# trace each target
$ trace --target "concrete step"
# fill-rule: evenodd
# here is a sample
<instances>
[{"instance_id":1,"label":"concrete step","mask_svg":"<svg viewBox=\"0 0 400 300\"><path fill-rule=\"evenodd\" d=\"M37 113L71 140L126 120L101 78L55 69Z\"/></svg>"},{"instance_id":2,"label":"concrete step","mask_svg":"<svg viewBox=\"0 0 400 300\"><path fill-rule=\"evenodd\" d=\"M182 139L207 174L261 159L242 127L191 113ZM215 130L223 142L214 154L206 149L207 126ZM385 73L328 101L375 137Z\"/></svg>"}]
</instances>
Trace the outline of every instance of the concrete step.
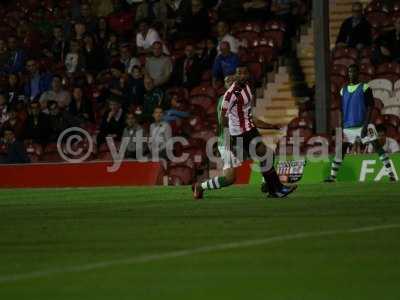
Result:
<instances>
[{"instance_id":1,"label":"concrete step","mask_svg":"<svg viewBox=\"0 0 400 300\"><path fill-rule=\"evenodd\" d=\"M292 110L293 109L297 109L297 106L295 101L291 100L286 100L284 101L272 101L265 106L265 109L288 109Z\"/></svg>"},{"instance_id":2,"label":"concrete step","mask_svg":"<svg viewBox=\"0 0 400 300\"><path fill-rule=\"evenodd\" d=\"M265 117L273 117L277 116L288 117L294 117L298 116L298 112L299 112L297 108L292 109L282 108L266 107L265 110L266 111L264 114Z\"/></svg>"},{"instance_id":3,"label":"concrete step","mask_svg":"<svg viewBox=\"0 0 400 300\"><path fill-rule=\"evenodd\" d=\"M274 125L280 125L284 126L290 123L294 118L294 117L287 116L281 117L283 116L270 116L268 117L264 117L263 120L265 122Z\"/></svg>"}]
</instances>

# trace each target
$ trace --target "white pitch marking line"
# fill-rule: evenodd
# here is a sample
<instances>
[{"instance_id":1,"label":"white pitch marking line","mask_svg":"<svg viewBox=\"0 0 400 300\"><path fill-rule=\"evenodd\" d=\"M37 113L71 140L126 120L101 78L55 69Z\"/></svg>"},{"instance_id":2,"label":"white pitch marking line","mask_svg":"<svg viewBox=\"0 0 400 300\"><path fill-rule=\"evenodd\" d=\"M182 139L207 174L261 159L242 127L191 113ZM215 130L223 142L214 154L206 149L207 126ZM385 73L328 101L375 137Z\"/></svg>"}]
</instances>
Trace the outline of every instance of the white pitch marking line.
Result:
<instances>
[{"instance_id":1,"label":"white pitch marking line","mask_svg":"<svg viewBox=\"0 0 400 300\"><path fill-rule=\"evenodd\" d=\"M270 244L277 242L301 239L336 235L341 234L351 234L378 231L381 230L400 228L400 224L390 224L392 225L387 225L364 227L350 229L312 232L307 232L273 237L262 239L237 242L228 243L191 249L175 251L171 252L144 256L115 260L101 262L84 265L45 270L20 274L0 276L0 283L9 283L27 279L35 279L59 274L70 273L76 273L110 267L120 265L126 265L143 263L157 261L165 259L176 258L205 253L226 250L243 248Z\"/></svg>"}]
</instances>

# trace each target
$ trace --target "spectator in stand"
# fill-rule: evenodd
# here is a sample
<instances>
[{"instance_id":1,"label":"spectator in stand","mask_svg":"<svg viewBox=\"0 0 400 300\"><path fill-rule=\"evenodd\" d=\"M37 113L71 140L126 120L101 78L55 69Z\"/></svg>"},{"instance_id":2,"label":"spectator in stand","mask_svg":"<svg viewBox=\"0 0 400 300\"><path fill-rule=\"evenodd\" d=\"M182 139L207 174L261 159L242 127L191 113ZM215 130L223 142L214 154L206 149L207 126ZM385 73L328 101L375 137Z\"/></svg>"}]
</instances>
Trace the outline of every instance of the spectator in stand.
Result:
<instances>
[{"instance_id":1,"label":"spectator in stand","mask_svg":"<svg viewBox=\"0 0 400 300\"><path fill-rule=\"evenodd\" d=\"M157 87L155 87L154 82L152 78L148 76L147 75L144 79L144 84L146 92L145 93L144 97L143 112L143 116L144 120L148 120L151 119L152 114L155 108L159 106L163 108L164 95L164 91Z\"/></svg>"},{"instance_id":2,"label":"spectator in stand","mask_svg":"<svg viewBox=\"0 0 400 300\"><path fill-rule=\"evenodd\" d=\"M47 91L42 94L39 101L41 105L42 109L48 107L48 102L53 101L55 101L61 109L67 108L71 101L71 97L70 93L63 88L62 81L62 77L59 75L54 75L52 81L51 85L51 89Z\"/></svg>"},{"instance_id":3,"label":"spectator in stand","mask_svg":"<svg viewBox=\"0 0 400 300\"><path fill-rule=\"evenodd\" d=\"M61 26L57 26L53 28L53 35L51 40L46 50L45 51L46 55L54 59L55 63L59 64L64 62L64 59L67 53L69 46L67 41L64 35L64 32Z\"/></svg>"},{"instance_id":4,"label":"spectator in stand","mask_svg":"<svg viewBox=\"0 0 400 300\"><path fill-rule=\"evenodd\" d=\"M9 61L9 55L7 47L5 40L1 39L0 40L0 72L2 72L9 71L4 67L6 67Z\"/></svg>"},{"instance_id":5,"label":"spectator in stand","mask_svg":"<svg viewBox=\"0 0 400 300\"><path fill-rule=\"evenodd\" d=\"M79 86L75 86L72 91L72 99L69 105L68 110L69 114L77 118L77 121L81 124L90 123L94 123L95 121L92 103L91 103L89 99L84 96L83 88Z\"/></svg>"},{"instance_id":6,"label":"spectator in stand","mask_svg":"<svg viewBox=\"0 0 400 300\"><path fill-rule=\"evenodd\" d=\"M178 121L182 119L190 117L190 113L183 110L181 99L180 99L178 93L174 93L169 96L171 96L170 105L170 109L166 110L162 120L169 123Z\"/></svg>"},{"instance_id":7,"label":"spectator in stand","mask_svg":"<svg viewBox=\"0 0 400 300\"><path fill-rule=\"evenodd\" d=\"M130 45L124 44L120 46L120 60L123 65L124 63L125 69L125 73L132 74L133 68L135 66L140 66L140 61L135 57L133 57L132 52L132 51L129 46Z\"/></svg>"},{"instance_id":8,"label":"spectator in stand","mask_svg":"<svg viewBox=\"0 0 400 300\"><path fill-rule=\"evenodd\" d=\"M355 2L352 6L352 10L353 16L345 20L341 26L339 34L336 43L337 46L342 47L350 47L360 49L371 45L372 39L371 26L367 20L363 15L363 5L359 2Z\"/></svg>"},{"instance_id":9,"label":"spectator in stand","mask_svg":"<svg viewBox=\"0 0 400 300\"><path fill-rule=\"evenodd\" d=\"M212 38L208 38L206 41L205 47L202 52L200 59L201 65L202 65L204 70L206 70L211 69L213 65L218 52L217 51L216 41Z\"/></svg>"},{"instance_id":10,"label":"spectator in stand","mask_svg":"<svg viewBox=\"0 0 400 300\"><path fill-rule=\"evenodd\" d=\"M72 39L76 40L80 42L83 42L83 40L87 32L86 24L80 21L79 21L75 23L73 29L74 29Z\"/></svg>"},{"instance_id":11,"label":"spectator in stand","mask_svg":"<svg viewBox=\"0 0 400 300\"><path fill-rule=\"evenodd\" d=\"M84 45L82 53L83 59L84 62L85 60L85 70L92 73L96 73L104 69L105 65L105 60L103 50L95 44L95 41L93 36L89 34L86 34L84 38Z\"/></svg>"},{"instance_id":12,"label":"spectator in stand","mask_svg":"<svg viewBox=\"0 0 400 300\"><path fill-rule=\"evenodd\" d=\"M25 98L30 101L38 100L42 94L50 88L51 84L52 78L51 74L43 72L40 72L38 64L36 60L31 59L27 61L26 66L29 75L24 88L25 94Z\"/></svg>"},{"instance_id":13,"label":"spectator in stand","mask_svg":"<svg viewBox=\"0 0 400 300\"><path fill-rule=\"evenodd\" d=\"M387 129L385 125L381 124L376 127L377 133L378 131L379 141L380 145L382 146L384 151L389 154L394 153L400 152L400 148L399 144L396 140L392 138L387 136ZM375 152L372 144L368 144L366 151L368 153L373 153Z\"/></svg>"},{"instance_id":14,"label":"spectator in stand","mask_svg":"<svg viewBox=\"0 0 400 300\"><path fill-rule=\"evenodd\" d=\"M220 47L222 42L228 42L230 46L231 51L234 53L238 53L239 47L239 41L233 36L229 33L229 27L227 23L222 21L220 21L217 26L218 36L218 41L219 43L217 49L219 54L221 51Z\"/></svg>"},{"instance_id":15,"label":"spectator in stand","mask_svg":"<svg viewBox=\"0 0 400 300\"><path fill-rule=\"evenodd\" d=\"M13 130L9 128L8 128L4 130L4 140L7 147L7 154L5 158L0 161L0 163L7 164L14 164L29 163L30 161L29 157L27 155L24 143L18 140L17 139Z\"/></svg>"},{"instance_id":16,"label":"spectator in stand","mask_svg":"<svg viewBox=\"0 0 400 300\"><path fill-rule=\"evenodd\" d=\"M190 0L166 0L167 18L167 30L169 35L173 37L177 32L181 32L185 29L182 27L185 16L190 14Z\"/></svg>"},{"instance_id":17,"label":"spectator in stand","mask_svg":"<svg viewBox=\"0 0 400 300\"><path fill-rule=\"evenodd\" d=\"M73 124L73 119L69 116L68 112L61 112L59 107L56 101L48 101L49 120L52 131L50 136L49 139L50 142L55 142L57 141L59 136L63 131L72 126L78 124Z\"/></svg>"},{"instance_id":18,"label":"spectator in stand","mask_svg":"<svg viewBox=\"0 0 400 300\"><path fill-rule=\"evenodd\" d=\"M106 137L111 137L117 140L120 140L125 126L125 114L122 108L121 104L121 100L115 96L111 96L108 100L109 105L109 109L104 113L100 126L100 131L97 138L97 144L98 146L102 145L105 141Z\"/></svg>"},{"instance_id":19,"label":"spectator in stand","mask_svg":"<svg viewBox=\"0 0 400 300\"><path fill-rule=\"evenodd\" d=\"M196 54L194 46L188 43L185 48L185 56L182 58L177 60L175 64L173 76L173 81L176 86L182 86L186 88L190 89L196 86L200 83L201 77L202 66L201 65L200 60Z\"/></svg>"},{"instance_id":20,"label":"spectator in stand","mask_svg":"<svg viewBox=\"0 0 400 300\"><path fill-rule=\"evenodd\" d=\"M96 34L96 39L98 43L99 47L103 48L103 50L106 46L109 39L110 32L109 29L106 18L101 17L103 18L99 18L97 25Z\"/></svg>"},{"instance_id":21,"label":"spectator in stand","mask_svg":"<svg viewBox=\"0 0 400 300\"><path fill-rule=\"evenodd\" d=\"M144 20L155 21L165 24L167 19L167 9L166 0L145 0L140 4L138 5L135 18L136 18L136 22L140 22Z\"/></svg>"},{"instance_id":22,"label":"spectator in stand","mask_svg":"<svg viewBox=\"0 0 400 300\"><path fill-rule=\"evenodd\" d=\"M152 158L157 161L159 158L163 159L167 159L167 142L171 139L172 135L172 131L170 126L167 122L163 121L164 112L162 107L158 106L154 108L153 115L154 122L150 125L149 146L151 153Z\"/></svg>"},{"instance_id":23,"label":"spectator in stand","mask_svg":"<svg viewBox=\"0 0 400 300\"><path fill-rule=\"evenodd\" d=\"M142 159L147 152L147 148L144 142L144 132L142 127L138 123L136 117L134 113L131 112L126 114L126 126L123 132L122 138L130 140L126 149L125 158L136 159Z\"/></svg>"},{"instance_id":24,"label":"spectator in stand","mask_svg":"<svg viewBox=\"0 0 400 300\"><path fill-rule=\"evenodd\" d=\"M106 60L107 64L110 65L114 57L117 57L119 53L119 44L118 35L115 33L110 33L109 38L106 44L105 50Z\"/></svg>"},{"instance_id":25,"label":"spectator in stand","mask_svg":"<svg viewBox=\"0 0 400 300\"><path fill-rule=\"evenodd\" d=\"M217 81L223 81L226 76L234 74L236 69L240 62L237 54L231 52L230 45L228 42L222 42L220 46L221 53L216 58L213 67L213 84L215 85Z\"/></svg>"},{"instance_id":26,"label":"spectator in stand","mask_svg":"<svg viewBox=\"0 0 400 300\"><path fill-rule=\"evenodd\" d=\"M211 30L211 27L208 14L208 11L204 8L202 0L191 0L191 8L190 13L185 16L183 20L182 33L178 35L182 38L191 38L195 35L197 39L203 39L207 37Z\"/></svg>"},{"instance_id":27,"label":"spectator in stand","mask_svg":"<svg viewBox=\"0 0 400 300\"><path fill-rule=\"evenodd\" d=\"M382 36L378 38L377 43L379 47L381 58L380 56L381 61L386 62L393 61L400 62L400 18L397 18L394 23L394 29L386 33Z\"/></svg>"},{"instance_id":28,"label":"spectator in stand","mask_svg":"<svg viewBox=\"0 0 400 300\"><path fill-rule=\"evenodd\" d=\"M17 139L21 139L23 135L24 127L24 120L19 117L18 116L16 111L12 109L8 109L8 120L4 123L2 127L4 132L5 129L12 129Z\"/></svg>"},{"instance_id":29,"label":"spectator in stand","mask_svg":"<svg viewBox=\"0 0 400 300\"><path fill-rule=\"evenodd\" d=\"M136 44L139 53L143 53L146 54L151 52L152 51L152 47L155 42L161 42L161 39L158 33L155 29L151 28L150 27L147 21L141 21L139 25L138 32L136 36Z\"/></svg>"},{"instance_id":30,"label":"spectator in stand","mask_svg":"<svg viewBox=\"0 0 400 300\"><path fill-rule=\"evenodd\" d=\"M109 15L113 12L114 8L113 3L115 1L111 0L92 0L92 6L96 15L100 17L104 17Z\"/></svg>"},{"instance_id":31,"label":"spectator in stand","mask_svg":"<svg viewBox=\"0 0 400 300\"><path fill-rule=\"evenodd\" d=\"M293 11L297 1L295 0L272 0L270 8L271 12L275 18L285 23L289 32L288 36L292 36L296 28L293 28L296 26L292 24L294 22L293 15Z\"/></svg>"},{"instance_id":32,"label":"spectator in stand","mask_svg":"<svg viewBox=\"0 0 400 300\"><path fill-rule=\"evenodd\" d=\"M39 102L35 101L30 104L30 108L28 117L26 121L26 124L23 135L25 140L30 140L34 143L40 144L44 146L47 144L52 133L52 129L48 115L44 114L41 110Z\"/></svg>"},{"instance_id":33,"label":"spectator in stand","mask_svg":"<svg viewBox=\"0 0 400 300\"><path fill-rule=\"evenodd\" d=\"M268 18L269 12L270 12L270 8L269 1L265 0L249 0L242 3L243 8L245 17L246 20L253 21L258 20L263 21Z\"/></svg>"},{"instance_id":34,"label":"spectator in stand","mask_svg":"<svg viewBox=\"0 0 400 300\"><path fill-rule=\"evenodd\" d=\"M23 87L22 87L19 76L16 74L10 74L8 77L8 82L7 91L9 102L10 105L14 107L18 102L24 102L25 98Z\"/></svg>"},{"instance_id":35,"label":"spectator in stand","mask_svg":"<svg viewBox=\"0 0 400 300\"><path fill-rule=\"evenodd\" d=\"M131 88L132 80L129 74L124 73L125 67L120 61L115 61L111 66L110 70L112 75L112 78L110 83L109 90L111 94L117 96L121 101L121 103L124 109L127 109L131 103L130 102L132 101L130 91L131 93Z\"/></svg>"},{"instance_id":36,"label":"spectator in stand","mask_svg":"<svg viewBox=\"0 0 400 300\"><path fill-rule=\"evenodd\" d=\"M5 94L0 94L0 128L7 120L8 122L8 100Z\"/></svg>"},{"instance_id":37,"label":"spectator in stand","mask_svg":"<svg viewBox=\"0 0 400 300\"><path fill-rule=\"evenodd\" d=\"M72 75L76 72L80 72L84 71L86 67L86 63L85 58L82 54L82 52L80 44L78 40L71 40L70 45L70 49L66 56L65 61L65 65L67 73L71 76Z\"/></svg>"},{"instance_id":38,"label":"spectator in stand","mask_svg":"<svg viewBox=\"0 0 400 300\"><path fill-rule=\"evenodd\" d=\"M132 84L131 88L132 88L131 92L133 103L133 105L139 106L143 106L144 98L145 91L143 74L141 69L140 66L135 66L133 67L132 76Z\"/></svg>"},{"instance_id":39,"label":"spectator in stand","mask_svg":"<svg viewBox=\"0 0 400 300\"><path fill-rule=\"evenodd\" d=\"M89 32L93 34L96 32L97 26L97 18L92 15L92 12L90 4L86 3L82 3L80 6L80 14L79 21L85 24L85 25Z\"/></svg>"},{"instance_id":40,"label":"spectator in stand","mask_svg":"<svg viewBox=\"0 0 400 300\"><path fill-rule=\"evenodd\" d=\"M17 36L10 36L8 39L8 51L9 57L7 66L8 72L13 73L19 73L23 71L24 69L25 64L26 60L26 56L25 52L18 46Z\"/></svg>"},{"instance_id":41,"label":"spectator in stand","mask_svg":"<svg viewBox=\"0 0 400 300\"><path fill-rule=\"evenodd\" d=\"M219 1L219 6L218 4L219 12L219 16L223 19L227 21L237 22L238 21L242 20L243 16L244 10L243 11L242 1L234 0L221 0L223 1Z\"/></svg>"},{"instance_id":42,"label":"spectator in stand","mask_svg":"<svg viewBox=\"0 0 400 300\"><path fill-rule=\"evenodd\" d=\"M154 81L154 85L158 87L165 85L169 80L171 76L173 68L171 59L163 54L162 46L161 42L155 42L152 47L153 55L147 58L145 68L146 72Z\"/></svg>"}]
</instances>

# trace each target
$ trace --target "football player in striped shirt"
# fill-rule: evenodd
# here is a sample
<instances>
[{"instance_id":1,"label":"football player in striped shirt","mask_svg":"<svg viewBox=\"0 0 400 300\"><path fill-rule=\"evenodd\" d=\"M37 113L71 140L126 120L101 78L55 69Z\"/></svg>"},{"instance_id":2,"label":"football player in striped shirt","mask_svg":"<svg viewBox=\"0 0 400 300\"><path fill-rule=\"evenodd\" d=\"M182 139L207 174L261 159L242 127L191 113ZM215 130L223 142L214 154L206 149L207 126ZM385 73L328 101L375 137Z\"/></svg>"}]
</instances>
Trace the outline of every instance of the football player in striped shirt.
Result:
<instances>
[{"instance_id":1,"label":"football player in striped shirt","mask_svg":"<svg viewBox=\"0 0 400 300\"><path fill-rule=\"evenodd\" d=\"M262 141L259 133L253 121L252 112L254 97L248 82L249 74L248 67L244 65L240 65L236 70L236 80L229 88L223 97L219 107L219 128L223 130L227 127L229 128L229 133L234 144L232 148L228 146L224 143L220 144L220 148L225 170L224 175L230 176L217 177L193 186L194 198L201 199L205 190L218 189L233 184L235 178L234 173L234 169L240 165L239 155L244 158L250 158L251 148L253 147L258 158L261 158L260 164L265 183L270 196L276 198L284 198L295 190L297 186L283 186L273 166L273 156L266 154L272 153ZM226 137L223 133L221 136L226 142ZM229 150L233 148L235 152Z\"/></svg>"}]
</instances>

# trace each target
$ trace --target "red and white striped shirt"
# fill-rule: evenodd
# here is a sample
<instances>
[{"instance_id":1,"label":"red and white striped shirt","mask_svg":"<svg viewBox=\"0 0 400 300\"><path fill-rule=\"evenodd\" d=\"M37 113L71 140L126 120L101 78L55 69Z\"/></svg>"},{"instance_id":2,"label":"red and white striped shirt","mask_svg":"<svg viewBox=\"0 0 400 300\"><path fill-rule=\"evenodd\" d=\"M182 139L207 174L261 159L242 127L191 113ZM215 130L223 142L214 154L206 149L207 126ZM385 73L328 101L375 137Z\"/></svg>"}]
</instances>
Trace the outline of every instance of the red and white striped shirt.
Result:
<instances>
[{"instance_id":1,"label":"red and white striped shirt","mask_svg":"<svg viewBox=\"0 0 400 300\"><path fill-rule=\"evenodd\" d=\"M255 127L252 116L252 103L253 97L252 92L249 85L245 84L243 88L237 83L235 83L225 92L222 108L224 115L228 117L229 123L229 131L231 136L237 136L249 131Z\"/></svg>"}]
</instances>

